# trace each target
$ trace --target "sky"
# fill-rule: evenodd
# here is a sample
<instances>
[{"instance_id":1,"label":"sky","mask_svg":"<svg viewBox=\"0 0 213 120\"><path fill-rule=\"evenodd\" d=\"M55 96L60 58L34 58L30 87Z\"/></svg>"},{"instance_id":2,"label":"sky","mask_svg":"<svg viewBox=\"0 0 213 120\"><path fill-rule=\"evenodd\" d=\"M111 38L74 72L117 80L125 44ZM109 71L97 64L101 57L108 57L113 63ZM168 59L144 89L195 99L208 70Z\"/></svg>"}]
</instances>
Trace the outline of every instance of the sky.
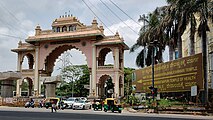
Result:
<instances>
[{"instance_id":1,"label":"sky","mask_svg":"<svg viewBox=\"0 0 213 120\"><path fill-rule=\"evenodd\" d=\"M99 0L81 0L1 0L0 3L0 62L0 72L9 71L17 71L17 53L11 52L11 49L18 47L18 42L20 41L25 42L26 37L34 35L34 31L35 27L39 24L43 30L51 29L51 25L53 21L63 15L67 14L71 14L79 19L83 23L86 25L91 25L92 20L95 18L97 19L98 23L103 25L105 30L104 32L106 36L109 35L113 35L117 32L119 32L120 36L123 37L125 43L130 47L135 43L138 37L138 33L143 24L137 22L140 15L145 14L152 12L155 8L166 5L166 1L164 0ZM135 64L135 60L138 53L137 52L131 53L129 51L125 51L124 58L124 67L137 68ZM69 58L72 64L86 64L86 59L84 55L79 51L75 50L71 50L70 54L73 56ZM57 74L58 68L60 65L60 61L57 60L54 69L54 73ZM107 55L107 62L110 63L112 62L112 54ZM25 57L23 67L24 68L26 67L27 61ZM164 54L165 61L168 57L168 55ZM121 9L119 9L110 1L112 1ZM126 14L121 11L122 9Z\"/></svg>"}]
</instances>

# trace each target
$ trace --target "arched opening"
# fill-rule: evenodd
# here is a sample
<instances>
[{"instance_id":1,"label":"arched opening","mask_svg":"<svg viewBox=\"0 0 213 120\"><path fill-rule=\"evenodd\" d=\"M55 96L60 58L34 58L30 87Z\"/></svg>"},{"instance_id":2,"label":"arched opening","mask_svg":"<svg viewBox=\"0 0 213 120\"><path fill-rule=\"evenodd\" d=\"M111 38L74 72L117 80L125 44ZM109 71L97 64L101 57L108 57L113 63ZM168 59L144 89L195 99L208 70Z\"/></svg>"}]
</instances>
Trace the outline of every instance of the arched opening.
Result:
<instances>
[{"instance_id":1,"label":"arched opening","mask_svg":"<svg viewBox=\"0 0 213 120\"><path fill-rule=\"evenodd\" d=\"M60 32L60 27L57 27L56 32Z\"/></svg>"},{"instance_id":2,"label":"arched opening","mask_svg":"<svg viewBox=\"0 0 213 120\"><path fill-rule=\"evenodd\" d=\"M54 61L53 71L50 76L54 76L61 75L62 79L62 80L56 87L56 94L57 96L76 97L85 97L89 95L89 89L84 88L85 85L89 85L90 73L90 72L87 65L86 56L80 51L74 47L70 46L69 45L69 49L67 45L67 49L62 52L63 51L59 51L62 53L57 55L59 56ZM54 55L56 55L56 53L51 53Z\"/></svg>"},{"instance_id":3,"label":"arched opening","mask_svg":"<svg viewBox=\"0 0 213 120\"><path fill-rule=\"evenodd\" d=\"M113 65L114 63L114 61L112 51L110 48L104 48L99 52L98 61L98 66Z\"/></svg>"},{"instance_id":4,"label":"arched opening","mask_svg":"<svg viewBox=\"0 0 213 120\"><path fill-rule=\"evenodd\" d=\"M72 49L70 50L64 51L56 60L54 64L54 66L53 71L51 75L54 76L59 75L61 71L61 69L65 68L66 66L73 65L86 65L87 63L86 58L84 54L82 54L82 52L76 49Z\"/></svg>"},{"instance_id":5,"label":"arched opening","mask_svg":"<svg viewBox=\"0 0 213 120\"><path fill-rule=\"evenodd\" d=\"M23 57L23 60L21 64L22 65L22 69L33 69L34 65L34 59L32 54L29 53L27 54Z\"/></svg>"},{"instance_id":6,"label":"arched opening","mask_svg":"<svg viewBox=\"0 0 213 120\"><path fill-rule=\"evenodd\" d=\"M113 97L114 89L114 82L113 84L111 76L107 75L102 75L99 80L99 82L97 86L98 88L98 96L101 98Z\"/></svg>"},{"instance_id":7,"label":"arched opening","mask_svg":"<svg viewBox=\"0 0 213 120\"><path fill-rule=\"evenodd\" d=\"M69 27L69 31L76 31L76 26L74 25L70 25Z\"/></svg>"},{"instance_id":8,"label":"arched opening","mask_svg":"<svg viewBox=\"0 0 213 120\"><path fill-rule=\"evenodd\" d=\"M33 82L31 78L27 77L28 78L24 78L21 85L21 96L32 96L33 84Z\"/></svg>"},{"instance_id":9,"label":"arched opening","mask_svg":"<svg viewBox=\"0 0 213 120\"><path fill-rule=\"evenodd\" d=\"M66 32L67 31L67 27L65 26L62 27L62 32Z\"/></svg>"}]
</instances>

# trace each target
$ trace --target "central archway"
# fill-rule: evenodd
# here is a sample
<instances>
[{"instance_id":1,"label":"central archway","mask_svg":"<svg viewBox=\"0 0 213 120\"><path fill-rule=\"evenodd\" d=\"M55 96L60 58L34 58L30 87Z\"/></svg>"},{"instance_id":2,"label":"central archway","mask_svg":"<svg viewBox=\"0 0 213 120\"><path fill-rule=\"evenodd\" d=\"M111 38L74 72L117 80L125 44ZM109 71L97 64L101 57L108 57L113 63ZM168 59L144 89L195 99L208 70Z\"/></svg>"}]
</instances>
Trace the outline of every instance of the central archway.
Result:
<instances>
[{"instance_id":1,"label":"central archway","mask_svg":"<svg viewBox=\"0 0 213 120\"><path fill-rule=\"evenodd\" d=\"M44 68L44 70L47 74L49 77L53 71L53 68L57 59L58 59L60 55L69 50L75 49L79 51L81 50L72 45L63 45L61 46L60 46L51 51L50 54L46 56L45 62L44 65L45 70ZM85 56L84 52L81 51L81 52L86 58L86 62L88 63L86 55Z\"/></svg>"}]
</instances>

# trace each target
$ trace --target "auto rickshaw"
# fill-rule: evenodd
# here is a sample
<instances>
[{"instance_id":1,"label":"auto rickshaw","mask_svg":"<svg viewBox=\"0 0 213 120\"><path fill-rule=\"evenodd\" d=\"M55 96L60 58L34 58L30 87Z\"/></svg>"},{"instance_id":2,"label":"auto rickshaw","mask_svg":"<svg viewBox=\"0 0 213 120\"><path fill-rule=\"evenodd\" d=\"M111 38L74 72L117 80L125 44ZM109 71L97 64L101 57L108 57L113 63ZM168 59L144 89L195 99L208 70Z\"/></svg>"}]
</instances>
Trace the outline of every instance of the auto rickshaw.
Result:
<instances>
[{"instance_id":1,"label":"auto rickshaw","mask_svg":"<svg viewBox=\"0 0 213 120\"><path fill-rule=\"evenodd\" d=\"M121 105L116 103L116 102L115 98L106 98L104 101L104 111L106 112L110 110L110 111L114 112L115 111L119 111L117 112L121 113L122 109Z\"/></svg>"},{"instance_id":2,"label":"auto rickshaw","mask_svg":"<svg viewBox=\"0 0 213 120\"><path fill-rule=\"evenodd\" d=\"M52 106L51 100L52 101L55 103L56 103L56 108L59 104L60 98L52 97L48 97L50 98L46 98L44 104L44 108L45 106L48 110L49 107L53 107Z\"/></svg>"},{"instance_id":3,"label":"auto rickshaw","mask_svg":"<svg viewBox=\"0 0 213 120\"><path fill-rule=\"evenodd\" d=\"M102 100L100 99L94 99L92 106L94 110L95 111L100 109L102 112Z\"/></svg>"}]
</instances>

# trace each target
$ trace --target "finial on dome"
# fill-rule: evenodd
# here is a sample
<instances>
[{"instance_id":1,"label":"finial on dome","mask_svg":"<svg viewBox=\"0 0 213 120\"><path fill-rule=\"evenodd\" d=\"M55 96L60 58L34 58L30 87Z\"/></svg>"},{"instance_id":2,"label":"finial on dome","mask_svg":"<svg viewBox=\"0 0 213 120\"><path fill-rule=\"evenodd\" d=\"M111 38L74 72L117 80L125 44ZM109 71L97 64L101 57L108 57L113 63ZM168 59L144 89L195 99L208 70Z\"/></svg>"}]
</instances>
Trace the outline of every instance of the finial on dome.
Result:
<instances>
[{"instance_id":1,"label":"finial on dome","mask_svg":"<svg viewBox=\"0 0 213 120\"><path fill-rule=\"evenodd\" d=\"M96 19L95 16L92 22L92 26L93 28L97 28L97 26L98 24Z\"/></svg>"},{"instance_id":2,"label":"finial on dome","mask_svg":"<svg viewBox=\"0 0 213 120\"><path fill-rule=\"evenodd\" d=\"M104 32L104 29L102 24L101 22L99 27L102 33Z\"/></svg>"},{"instance_id":3,"label":"finial on dome","mask_svg":"<svg viewBox=\"0 0 213 120\"><path fill-rule=\"evenodd\" d=\"M38 24L35 29L35 36L40 35L41 31L41 28L39 24Z\"/></svg>"},{"instance_id":4,"label":"finial on dome","mask_svg":"<svg viewBox=\"0 0 213 120\"><path fill-rule=\"evenodd\" d=\"M115 36L115 37L119 37L119 34L117 30Z\"/></svg>"},{"instance_id":5,"label":"finial on dome","mask_svg":"<svg viewBox=\"0 0 213 120\"><path fill-rule=\"evenodd\" d=\"M21 39L18 44L21 45L22 43Z\"/></svg>"}]
</instances>

